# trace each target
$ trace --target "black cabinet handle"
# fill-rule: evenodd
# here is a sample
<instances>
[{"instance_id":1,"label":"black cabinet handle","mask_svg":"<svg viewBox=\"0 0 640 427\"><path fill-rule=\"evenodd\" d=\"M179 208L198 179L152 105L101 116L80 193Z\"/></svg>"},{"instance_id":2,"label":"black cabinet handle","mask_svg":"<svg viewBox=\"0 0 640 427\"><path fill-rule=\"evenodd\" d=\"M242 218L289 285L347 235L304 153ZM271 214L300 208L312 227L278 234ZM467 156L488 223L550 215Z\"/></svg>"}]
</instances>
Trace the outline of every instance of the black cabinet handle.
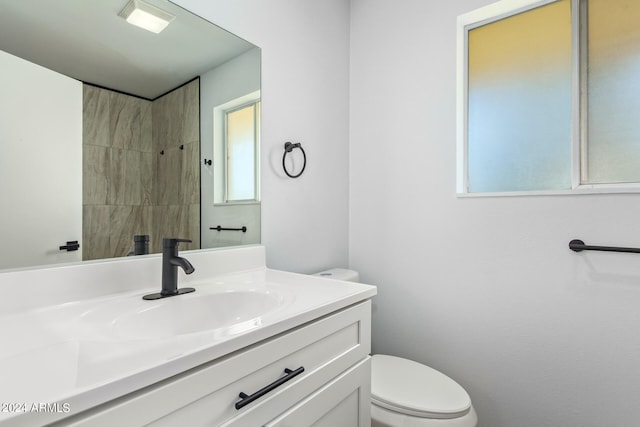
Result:
<instances>
[{"instance_id":1,"label":"black cabinet handle","mask_svg":"<svg viewBox=\"0 0 640 427\"><path fill-rule=\"evenodd\" d=\"M295 370L285 369L284 371L286 375L278 379L272 383L259 390L251 395L241 392L238 396L242 399L235 403L235 408L238 410L261 397L285 383L305 371L303 366Z\"/></svg>"},{"instance_id":2,"label":"black cabinet handle","mask_svg":"<svg viewBox=\"0 0 640 427\"><path fill-rule=\"evenodd\" d=\"M78 242L79 241L67 241L66 244L67 245L59 246L59 250L65 250L69 252L70 251L74 251L78 250L80 246Z\"/></svg>"}]
</instances>

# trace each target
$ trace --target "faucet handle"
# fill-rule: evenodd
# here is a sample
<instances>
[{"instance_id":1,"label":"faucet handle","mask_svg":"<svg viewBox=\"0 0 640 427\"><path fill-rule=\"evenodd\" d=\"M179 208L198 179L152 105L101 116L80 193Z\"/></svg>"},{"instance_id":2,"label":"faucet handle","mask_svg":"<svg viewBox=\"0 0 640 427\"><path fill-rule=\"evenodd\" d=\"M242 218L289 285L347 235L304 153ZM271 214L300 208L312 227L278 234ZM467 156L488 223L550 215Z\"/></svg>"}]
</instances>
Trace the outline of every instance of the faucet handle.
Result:
<instances>
[{"instance_id":1,"label":"faucet handle","mask_svg":"<svg viewBox=\"0 0 640 427\"><path fill-rule=\"evenodd\" d=\"M193 241L189 239L175 238L163 238L163 247L170 248L172 248L177 247L180 242L183 242L190 243Z\"/></svg>"}]
</instances>

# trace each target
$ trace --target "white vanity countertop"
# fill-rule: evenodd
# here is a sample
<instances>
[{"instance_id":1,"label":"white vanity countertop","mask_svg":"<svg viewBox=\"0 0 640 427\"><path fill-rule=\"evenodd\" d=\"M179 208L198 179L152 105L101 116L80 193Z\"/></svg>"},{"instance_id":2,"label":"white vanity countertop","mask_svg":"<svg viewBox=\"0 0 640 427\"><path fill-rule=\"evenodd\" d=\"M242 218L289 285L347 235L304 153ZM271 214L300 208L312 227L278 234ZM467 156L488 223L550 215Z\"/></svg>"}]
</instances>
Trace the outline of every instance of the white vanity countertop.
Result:
<instances>
[{"instance_id":1,"label":"white vanity countertop","mask_svg":"<svg viewBox=\"0 0 640 427\"><path fill-rule=\"evenodd\" d=\"M0 426L27 426L44 424L82 411L157 382L375 295L376 287L268 269L264 265L264 247L258 247L180 254L192 262L197 272L189 276L179 273L179 286L195 287L197 292L153 301L142 300L143 295L159 291L159 280L151 287L146 278L135 283L118 283L116 292L106 284L110 277L94 277L91 286L68 278L91 279L93 273L108 271L103 263L66 267L64 274L57 268L0 274L0 286L7 286L7 281L22 287L15 297L40 289L44 295L34 298L35 302L16 309L0 306L0 343ZM131 277L143 278L142 270L161 266L158 255L138 260L127 260L126 267L117 262L108 263L116 277L127 276L119 268L138 270ZM204 312L193 316L207 299L226 298L227 304L217 307L216 313ZM65 291L52 297L53 304L46 305L46 294L55 289L58 283ZM33 285L35 277L51 277L52 283ZM73 299L74 286L83 286L82 299ZM207 321L219 323L218 329L205 329L202 324ZM252 310L266 311L259 316L242 315ZM255 299L245 304L243 294L255 295ZM215 275L212 270L216 265L224 273ZM249 260L228 262L230 256Z\"/></svg>"}]
</instances>

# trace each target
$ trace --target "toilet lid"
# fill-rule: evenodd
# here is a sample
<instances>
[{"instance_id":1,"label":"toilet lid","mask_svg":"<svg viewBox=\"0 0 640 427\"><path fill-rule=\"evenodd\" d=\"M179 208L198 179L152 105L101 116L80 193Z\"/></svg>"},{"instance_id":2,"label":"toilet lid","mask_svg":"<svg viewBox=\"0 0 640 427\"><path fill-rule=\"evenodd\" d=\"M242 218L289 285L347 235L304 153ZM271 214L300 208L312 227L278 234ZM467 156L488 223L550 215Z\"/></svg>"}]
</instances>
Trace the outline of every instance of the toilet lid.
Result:
<instances>
[{"instance_id":1,"label":"toilet lid","mask_svg":"<svg viewBox=\"0 0 640 427\"><path fill-rule=\"evenodd\" d=\"M453 380L440 372L422 364L409 360L397 357L385 355L372 355L372 403L392 411L419 417L446 419L461 417L465 415L470 411L471 403L470 397L462 387Z\"/></svg>"}]
</instances>

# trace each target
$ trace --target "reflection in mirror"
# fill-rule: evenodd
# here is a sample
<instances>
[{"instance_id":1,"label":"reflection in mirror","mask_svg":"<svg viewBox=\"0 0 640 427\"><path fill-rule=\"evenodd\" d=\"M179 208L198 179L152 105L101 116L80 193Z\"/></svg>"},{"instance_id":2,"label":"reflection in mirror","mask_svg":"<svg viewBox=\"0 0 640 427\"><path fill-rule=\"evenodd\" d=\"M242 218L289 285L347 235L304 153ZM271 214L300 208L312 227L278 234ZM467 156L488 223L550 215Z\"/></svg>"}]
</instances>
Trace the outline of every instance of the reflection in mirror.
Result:
<instances>
[{"instance_id":1,"label":"reflection in mirror","mask_svg":"<svg viewBox=\"0 0 640 427\"><path fill-rule=\"evenodd\" d=\"M0 250L0 269L123 256L135 253L159 252L162 237L179 237L192 239L191 249L260 242L260 213L257 156L259 152L259 115L254 121L253 159L243 167L254 183L256 196L238 203L213 204L218 186L226 189L225 152L214 152L214 135L227 133L223 123L217 123L213 112L230 103L248 97L260 102L260 49L166 0L146 0L176 17L159 35L132 26L119 15L128 0L60 0L45 2L30 0L5 0L0 18L0 93L0 144L4 150L0 160L0 192L5 207L0 231L9 243ZM209 230L219 225L224 228L246 227L246 232ZM220 161L221 182L214 185ZM134 236L138 236L140 252L134 246Z\"/></svg>"},{"instance_id":2,"label":"reflection in mirror","mask_svg":"<svg viewBox=\"0 0 640 427\"><path fill-rule=\"evenodd\" d=\"M224 112L224 126L226 131L224 136L223 145L226 152L225 185L225 202L230 203L244 201L257 201L256 187L257 170L256 163L258 142L257 133L259 129L259 118L258 120L260 101L255 101L246 105Z\"/></svg>"}]
</instances>

